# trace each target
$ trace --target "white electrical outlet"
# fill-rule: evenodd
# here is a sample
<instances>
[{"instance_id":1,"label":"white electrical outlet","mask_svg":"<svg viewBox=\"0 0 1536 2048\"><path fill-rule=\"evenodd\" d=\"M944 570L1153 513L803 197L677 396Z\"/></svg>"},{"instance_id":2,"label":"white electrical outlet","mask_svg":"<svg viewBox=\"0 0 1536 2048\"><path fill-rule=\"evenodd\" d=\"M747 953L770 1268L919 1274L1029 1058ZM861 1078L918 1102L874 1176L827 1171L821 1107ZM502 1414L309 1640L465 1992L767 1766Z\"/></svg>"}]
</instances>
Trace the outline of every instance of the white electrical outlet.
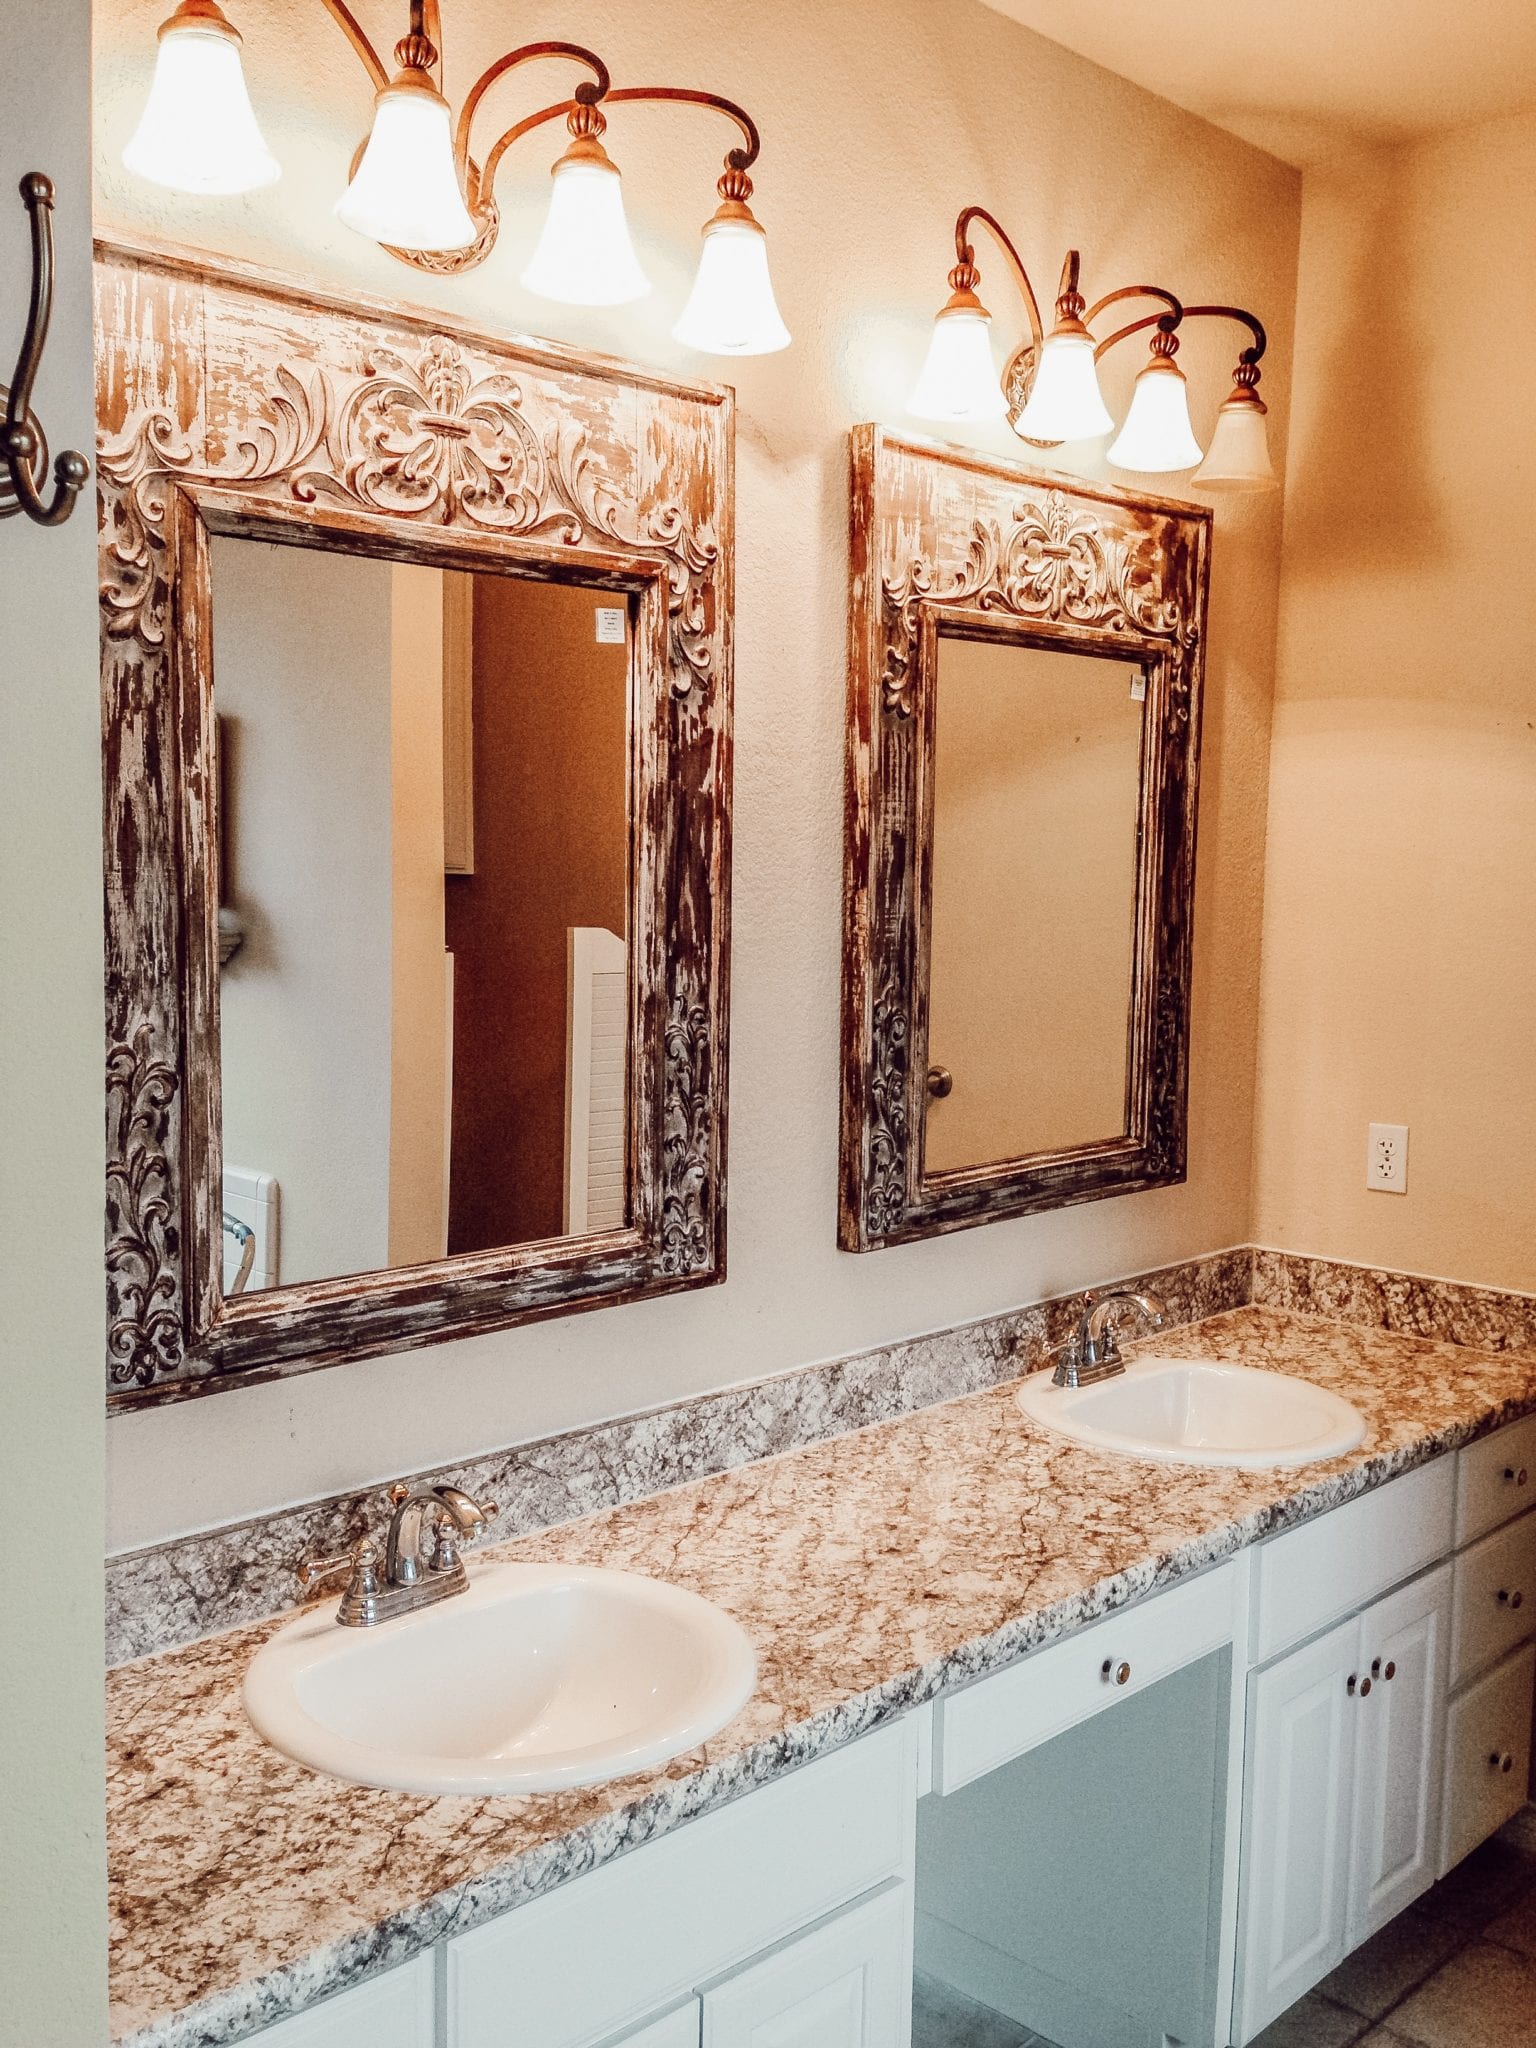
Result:
<instances>
[{"instance_id":1,"label":"white electrical outlet","mask_svg":"<svg viewBox=\"0 0 1536 2048\"><path fill-rule=\"evenodd\" d=\"M1403 1194L1407 1193L1407 1176L1409 1131L1407 1126L1374 1123L1369 1126L1368 1137L1367 1187L1372 1190Z\"/></svg>"}]
</instances>

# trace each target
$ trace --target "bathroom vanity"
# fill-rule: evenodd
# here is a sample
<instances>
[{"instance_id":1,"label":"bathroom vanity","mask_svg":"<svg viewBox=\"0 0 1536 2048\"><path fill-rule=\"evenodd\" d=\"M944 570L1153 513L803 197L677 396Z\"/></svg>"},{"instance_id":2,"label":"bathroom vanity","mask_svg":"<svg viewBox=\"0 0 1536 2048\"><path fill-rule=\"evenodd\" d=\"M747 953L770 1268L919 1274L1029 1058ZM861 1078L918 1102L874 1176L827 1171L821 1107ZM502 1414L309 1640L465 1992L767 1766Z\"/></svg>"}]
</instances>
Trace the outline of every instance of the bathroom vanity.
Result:
<instances>
[{"instance_id":1,"label":"bathroom vanity","mask_svg":"<svg viewBox=\"0 0 1536 2048\"><path fill-rule=\"evenodd\" d=\"M1536 1377L1528 1354L1477 1352L1250 1307L1176 1333L1188 1356L1256 1362L1347 1394L1367 1419L1366 1443L1348 1457L1285 1473L1154 1466L1092 1454L1025 1422L1008 1387L949 1403L534 1536L497 1555L651 1570L734 1612L758 1649L759 1685L742 1713L700 1751L621 1783L519 1800L425 1799L349 1786L289 1763L254 1736L238 1705L242 1671L275 1625L239 1631L126 1667L113 1678L117 2036L144 2048L259 2037L267 2048L691 2048L897 2048L909 2038L913 1965L1071 2044L1243 2043L1524 1801L1530 1758Z\"/></svg>"}]
</instances>

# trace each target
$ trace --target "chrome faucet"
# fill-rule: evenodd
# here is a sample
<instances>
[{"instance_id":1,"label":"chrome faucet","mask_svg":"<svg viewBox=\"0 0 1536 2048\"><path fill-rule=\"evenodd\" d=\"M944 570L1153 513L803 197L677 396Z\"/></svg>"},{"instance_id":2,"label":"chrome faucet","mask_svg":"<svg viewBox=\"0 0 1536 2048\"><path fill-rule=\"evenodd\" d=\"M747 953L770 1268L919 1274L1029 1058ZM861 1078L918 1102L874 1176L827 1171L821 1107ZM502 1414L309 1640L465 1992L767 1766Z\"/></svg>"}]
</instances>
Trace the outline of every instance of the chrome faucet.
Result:
<instances>
[{"instance_id":1,"label":"chrome faucet","mask_svg":"<svg viewBox=\"0 0 1536 2048\"><path fill-rule=\"evenodd\" d=\"M299 1583L306 1589L345 1570L350 1576L335 1618L340 1625L368 1627L467 1590L468 1579L459 1548L459 1537L471 1539L499 1512L496 1502L479 1502L452 1485L414 1487L399 1481L387 1493L392 1511L386 1534L382 1579L377 1568L378 1550L372 1538L363 1537L346 1552L333 1558L307 1560L298 1567ZM425 1539L430 1532L431 1549L425 1552Z\"/></svg>"},{"instance_id":2,"label":"chrome faucet","mask_svg":"<svg viewBox=\"0 0 1536 2048\"><path fill-rule=\"evenodd\" d=\"M1133 1289L1116 1289L1099 1296L1087 1291L1081 1300L1077 1330L1057 1348L1053 1384L1059 1387L1080 1387L1124 1372L1125 1364L1118 1346L1114 1327L1122 1304L1135 1309L1149 1328L1158 1329L1166 1324L1166 1304L1155 1294Z\"/></svg>"}]
</instances>

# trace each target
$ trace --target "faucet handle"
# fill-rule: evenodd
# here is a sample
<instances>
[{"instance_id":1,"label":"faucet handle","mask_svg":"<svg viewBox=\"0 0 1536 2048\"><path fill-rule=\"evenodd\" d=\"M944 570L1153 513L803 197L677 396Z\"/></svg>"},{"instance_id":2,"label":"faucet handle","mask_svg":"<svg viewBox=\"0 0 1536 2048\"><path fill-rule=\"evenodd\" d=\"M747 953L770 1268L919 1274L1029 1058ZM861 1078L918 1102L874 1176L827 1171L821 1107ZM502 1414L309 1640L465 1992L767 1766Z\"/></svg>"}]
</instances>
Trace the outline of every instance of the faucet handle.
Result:
<instances>
[{"instance_id":1,"label":"faucet handle","mask_svg":"<svg viewBox=\"0 0 1536 2048\"><path fill-rule=\"evenodd\" d=\"M358 1539L350 1551L331 1558L306 1560L297 1568L300 1585L307 1588L344 1570L350 1573L336 1620L347 1626L368 1626L378 1619L379 1586L375 1566L377 1547L369 1537Z\"/></svg>"},{"instance_id":2,"label":"faucet handle","mask_svg":"<svg viewBox=\"0 0 1536 2048\"><path fill-rule=\"evenodd\" d=\"M304 1560L297 1568L296 1575L301 1586L307 1589L345 1570L355 1574L371 1563L376 1555L376 1549L371 1539L365 1537L360 1539L347 1551L330 1558L313 1558Z\"/></svg>"}]
</instances>

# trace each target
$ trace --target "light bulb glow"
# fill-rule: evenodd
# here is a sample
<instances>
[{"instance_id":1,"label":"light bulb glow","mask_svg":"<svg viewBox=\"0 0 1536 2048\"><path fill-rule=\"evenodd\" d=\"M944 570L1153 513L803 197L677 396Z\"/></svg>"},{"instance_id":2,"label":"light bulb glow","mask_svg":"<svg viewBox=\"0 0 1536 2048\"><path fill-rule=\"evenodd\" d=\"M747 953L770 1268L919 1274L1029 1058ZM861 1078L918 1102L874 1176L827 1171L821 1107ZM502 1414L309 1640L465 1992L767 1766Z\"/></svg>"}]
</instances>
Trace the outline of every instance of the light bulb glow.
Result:
<instances>
[{"instance_id":1,"label":"light bulb glow","mask_svg":"<svg viewBox=\"0 0 1536 2048\"><path fill-rule=\"evenodd\" d=\"M906 404L914 417L940 422L983 421L1005 417L1008 410L991 349L989 315L977 305L943 309L935 319L925 362Z\"/></svg>"},{"instance_id":2,"label":"light bulb glow","mask_svg":"<svg viewBox=\"0 0 1536 2048\"><path fill-rule=\"evenodd\" d=\"M686 345L711 354L745 356L777 352L789 346L791 338L777 307L768 267L766 234L754 220L716 217L705 226L698 269L690 296L672 331L675 338Z\"/></svg>"},{"instance_id":3,"label":"light bulb glow","mask_svg":"<svg viewBox=\"0 0 1536 2048\"><path fill-rule=\"evenodd\" d=\"M422 73L401 72L377 97L372 128L364 154L348 187L334 210L339 221L376 242L415 251L444 251L468 247L476 241L478 231L461 195L453 153L449 107Z\"/></svg>"},{"instance_id":4,"label":"light bulb glow","mask_svg":"<svg viewBox=\"0 0 1536 2048\"><path fill-rule=\"evenodd\" d=\"M1114 422L1104 403L1098 383L1092 338L1084 331L1056 331L1047 338L1041 350L1033 387L1016 429L1021 437L1045 443L1060 443L1094 438L1112 431Z\"/></svg>"},{"instance_id":5,"label":"light bulb glow","mask_svg":"<svg viewBox=\"0 0 1536 2048\"><path fill-rule=\"evenodd\" d=\"M520 277L524 287L540 296L564 304L599 306L625 304L643 297L651 287L635 256L625 216L620 175L609 161L569 153L555 165L549 208L538 245Z\"/></svg>"},{"instance_id":6,"label":"light bulb glow","mask_svg":"<svg viewBox=\"0 0 1536 2048\"><path fill-rule=\"evenodd\" d=\"M1155 355L1136 379L1131 407L1120 433L1108 452L1109 460L1118 467L1143 473L1157 473L1189 469L1202 460L1202 451L1194 436L1189 416L1186 378L1169 357Z\"/></svg>"},{"instance_id":7,"label":"light bulb glow","mask_svg":"<svg viewBox=\"0 0 1536 2048\"><path fill-rule=\"evenodd\" d=\"M124 166L154 184L195 195L229 196L269 186L280 177L280 168L262 138L244 81L238 34L231 27L195 20L183 23L174 18L162 29L151 89L138 125L123 153Z\"/></svg>"},{"instance_id":8,"label":"light bulb glow","mask_svg":"<svg viewBox=\"0 0 1536 2048\"><path fill-rule=\"evenodd\" d=\"M1228 492L1263 491L1278 486L1267 442L1266 408L1252 391L1238 387L1220 408L1207 457L1191 481L1203 489Z\"/></svg>"}]
</instances>

